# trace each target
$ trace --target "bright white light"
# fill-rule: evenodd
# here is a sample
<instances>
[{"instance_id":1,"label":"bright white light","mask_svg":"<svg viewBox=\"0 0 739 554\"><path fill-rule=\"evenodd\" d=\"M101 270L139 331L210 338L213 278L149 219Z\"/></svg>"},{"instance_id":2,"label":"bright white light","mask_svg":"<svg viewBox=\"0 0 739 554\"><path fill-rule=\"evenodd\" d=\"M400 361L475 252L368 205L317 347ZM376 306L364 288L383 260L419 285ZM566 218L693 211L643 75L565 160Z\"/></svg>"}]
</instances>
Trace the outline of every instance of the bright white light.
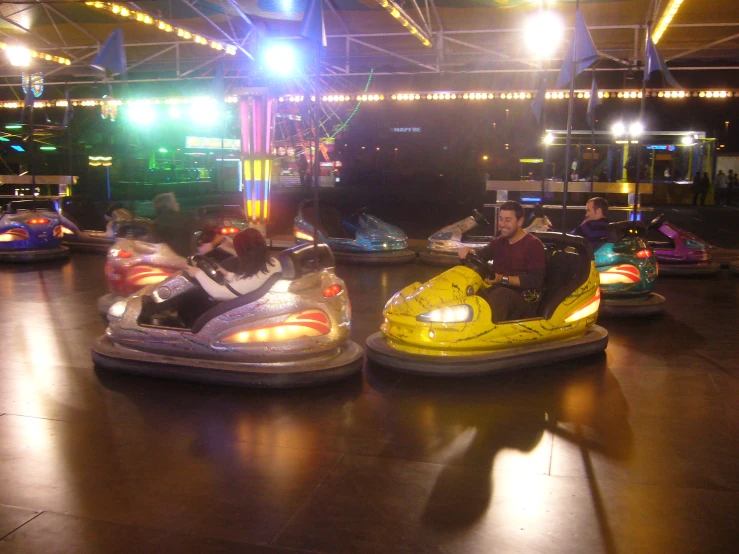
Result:
<instances>
[{"instance_id":1,"label":"bright white light","mask_svg":"<svg viewBox=\"0 0 739 554\"><path fill-rule=\"evenodd\" d=\"M621 136L625 133L626 129L624 124L622 123L624 122L616 122L612 127L612 132L616 137Z\"/></svg>"},{"instance_id":2,"label":"bright white light","mask_svg":"<svg viewBox=\"0 0 739 554\"><path fill-rule=\"evenodd\" d=\"M189 117L196 124L209 126L217 124L220 122L220 113L218 109L218 105L214 102L196 102L190 104L189 111Z\"/></svg>"},{"instance_id":3,"label":"bright white light","mask_svg":"<svg viewBox=\"0 0 739 554\"><path fill-rule=\"evenodd\" d=\"M543 138L543 142L546 144L552 144L554 140L555 136L551 133L549 133Z\"/></svg>"},{"instance_id":4,"label":"bright white light","mask_svg":"<svg viewBox=\"0 0 739 554\"><path fill-rule=\"evenodd\" d=\"M466 322L471 321L473 316L473 310L469 305L463 304L461 305L440 308L417 316L417 321L430 322L449 323Z\"/></svg>"},{"instance_id":5,"label":"bright white light","mask_svg":"<svg viewBox=\"0 0 739 554\"><path fill-rule=\"evenodd\" d=\"M30 65L30 61L31 55L29 50L23 47L10 47L6 49L7 56L12 66L27 67Z\"/></svg>"},{"instance_id":6,"label":"bright white light","mask_svg":"<svg viewBox=\"0 0 739 554\"><path fill-rule=\"evenodd\" d=\"M280 43L275 43L267 46L264 55L264 62L267 69L274 74L282 76L288 76L294 73L296 62L296 56L294 48L288 44Z\"/></svg>"},{"instance_id":7,"label":"bright white light","mask_svg":"<svg viewBox=\"0 0 739 554\"><path fill-rule=\"evenodd\" d=\"M175 119L179 119L181 116L181 111L179 107L175 106L171 106L168 111L169 115L170 118Z\"/></svg>"},{"instance_id":8,"label":"bright white light","mask_svg":"<svg viewBox=\"0 0 739 554\"><path fill-rule=\"evenodd\" d=\"M125 312L127 304L127 300L123 300L115 302L109 309L108 314L109 318L121 318Z\"/></svg>"},{"instance_id":9,"label":"bright white light","mask_svg":"<svg viewBox=\"0 0 739 554\"><path fill-rule=\"evenodd\" d=\"M629 132L632 137L637 137L642 135L644 130L643 125L639 122L633 122L630 126L629 128Z\"/></svg>"},{"instance_id":10,"label":"bright white light","mask_svg":"<svg viewBox=\"0 0 739 554\"><path fill-rule=\"evenodd\" d=\"M688 146L694 144L694 140L693 137L688 135L689 136L683 136L681 139L681 143L686 146Z\"/></svg>"},{"instance_id":11,"label":"bright white light","mask_svg":"<svg viewBox=\"0 0 739 554\"><path fill-rule=\"evenodd\" d=\"M528 50L538 59L546 59L551 58L557 49L562 37L564 28L561 19L553 13L542 11L528 21L524 29L524 41Z\"/></svg>"},{"instance_id":12,"label":"bright white light","mask_svg":"<svg viewBox=\"0 0 739 554\"><path fill-rule=\"evenodd\" d=\"M152 124L156 118L156 111L153 106L141 103L143 104L132 104L127 107L127 111L128 117L132 123L146 126Z\"/></svg>"}]
</instances>

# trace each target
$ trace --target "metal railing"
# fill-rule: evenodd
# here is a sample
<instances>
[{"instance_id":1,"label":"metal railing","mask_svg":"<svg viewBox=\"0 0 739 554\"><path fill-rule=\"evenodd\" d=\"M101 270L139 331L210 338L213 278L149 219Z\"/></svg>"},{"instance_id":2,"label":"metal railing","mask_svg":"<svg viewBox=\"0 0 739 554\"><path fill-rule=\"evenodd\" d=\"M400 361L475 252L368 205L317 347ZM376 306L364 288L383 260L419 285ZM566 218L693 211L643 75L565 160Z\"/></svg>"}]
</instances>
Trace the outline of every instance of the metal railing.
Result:
<instances>
[{"instance_id":1,"label":"metal railing","mask_svg":"<svg viewBox=\"0 0 739 554\"><path fill-rule=\"evenodd\" d=\"M500 207L503 203L499 202L497 203L487 204L483 204L483 208L494 210L494 220L493 225L495 233L497 234L498 228L498 219ZM634 212L634 205L629 206L610 206L608 209L609 212L626 212L627 216L625 220L630 219L629 214ZM650 213L654 211L654 208L641 206L638 211L640 215L644 213ZM542 209L558 210L562 209L562 205L543 205ZM568 210L580 210L584 212L586 210L586 206L575 206L569 205L565 208ZM521 204L524 209L533 209L536 204Z\"/></svg>"}]
</instances>

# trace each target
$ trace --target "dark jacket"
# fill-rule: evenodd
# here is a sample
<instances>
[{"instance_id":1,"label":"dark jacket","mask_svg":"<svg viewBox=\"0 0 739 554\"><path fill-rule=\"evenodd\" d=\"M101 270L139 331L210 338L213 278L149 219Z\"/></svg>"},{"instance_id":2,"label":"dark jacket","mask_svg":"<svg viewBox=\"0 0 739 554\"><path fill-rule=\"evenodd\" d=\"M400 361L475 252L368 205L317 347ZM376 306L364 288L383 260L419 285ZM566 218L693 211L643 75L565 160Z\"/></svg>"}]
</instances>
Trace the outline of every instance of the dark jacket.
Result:
<instances>
[{"instance_id":1,"label":"dark jacket","mask_svg":"<svg viewBox=\"0 0 739 554\"><path fill-rule=\"evenodd\" d=\"M158 242L165 242L179 255L186 258L195 252L195 237L194 235L196 228L194 219L189 215L174 211L168 210L159 214L154 221L153 228L154 239Z\"/></svg>"},{"instance_id":2,"label":"dark jacket","mask_svg":"<svg viewBox=\"0 0 739 554\"><path fill-rule=\"evenodd\" d=\"M573 234L584 237L590 242L594 251L607 240L609 220L606 218L602 218L594 221L590 220L586 220L575 229L572 233Z\"/></svg>"}]
</instances>

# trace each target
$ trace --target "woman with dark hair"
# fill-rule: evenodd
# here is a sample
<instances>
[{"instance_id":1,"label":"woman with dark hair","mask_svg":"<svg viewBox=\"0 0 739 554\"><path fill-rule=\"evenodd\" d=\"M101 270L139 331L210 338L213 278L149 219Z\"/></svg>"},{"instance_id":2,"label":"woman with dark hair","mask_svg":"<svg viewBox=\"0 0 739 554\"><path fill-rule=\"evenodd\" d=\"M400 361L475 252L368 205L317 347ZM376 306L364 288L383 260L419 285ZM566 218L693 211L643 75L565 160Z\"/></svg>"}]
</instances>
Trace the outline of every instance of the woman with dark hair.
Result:
<instances>
[{"instance_id":1,"label":"woman with dark hair","mask_svg":"<svg viewBox=\"0 0 739 554\"><path fill-rule=\"evenodd\" d=\"M545 214L541 203L536 203L533 209L532 218L529 224L525 229L526 232L536 232L549 231L553 226L550 220Z\"/></svg>"},{"instance_id":2,"label":"woman with dark hair","mask_svg":"<svg viewBox=\"0 0 739 554\"><path fill-rule=\"evenodd\" d=\"M224 281L221 285L209 277L201 270L190 265L186 269L187 273L198 280L202 287L215 300L229 300L252 292L267 282L270 277L281 271L280 262L272 256L264 238L258 230L250 228L239 233L233 237L233 244L237 255L223 262L222 267L224 271Z\"/></svg>"}]
</instances>

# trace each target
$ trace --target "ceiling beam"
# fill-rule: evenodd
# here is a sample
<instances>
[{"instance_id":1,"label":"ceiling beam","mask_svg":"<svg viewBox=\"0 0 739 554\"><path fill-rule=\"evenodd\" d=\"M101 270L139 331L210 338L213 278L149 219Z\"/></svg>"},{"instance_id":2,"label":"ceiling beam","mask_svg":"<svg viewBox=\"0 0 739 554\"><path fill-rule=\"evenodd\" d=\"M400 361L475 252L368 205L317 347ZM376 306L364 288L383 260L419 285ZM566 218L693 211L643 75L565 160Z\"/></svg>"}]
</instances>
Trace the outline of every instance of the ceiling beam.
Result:
<instances>
[{"instance_id":1,"label":"ceiling beam","mask_svg":"<svg viewBox=\"0 0 739 554\"><path fill-rule=\"evenodd\" d=\"M381 52L395 58L401 59L410 63L430 70L435 73L438 73L438 70L434 67L420 62L411 58L390 51L375 45L366 42L358 39L353 38L350 39L353 43L362 45L374 50Z\"/></svg>"},{"instance_id":2,"label":"ceiling beam","mask_svg":"<svg viewBox=\"0 0 739 554\"><path fill-rule=\"evenodd\" d=\"M672 56L666 59L666 61L670 61L693 53L708 49L719 44L733 40L739 38L739 33L723 38L702 46L690 49L680 53Z\"/></svg>"}]
</instances>

